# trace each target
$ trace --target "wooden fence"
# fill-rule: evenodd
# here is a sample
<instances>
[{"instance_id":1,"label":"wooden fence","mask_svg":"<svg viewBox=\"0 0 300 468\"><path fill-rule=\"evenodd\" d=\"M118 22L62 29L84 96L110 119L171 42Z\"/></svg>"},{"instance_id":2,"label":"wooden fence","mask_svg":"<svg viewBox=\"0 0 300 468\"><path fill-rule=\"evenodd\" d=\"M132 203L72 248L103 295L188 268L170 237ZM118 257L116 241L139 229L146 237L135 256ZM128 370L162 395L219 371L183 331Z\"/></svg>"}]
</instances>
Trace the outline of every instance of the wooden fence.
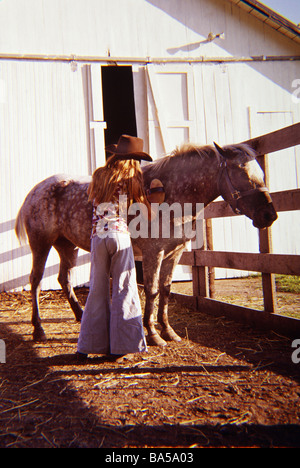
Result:
<instances>
[{"instance_id":1,"label":"wooden fence","mask_svg":"<svg viewBox=\"0 0 300 468\"><path fill-rule=\"evenodd\" d=\"M272 254L271 228L264 229L259 231L259 253L245 253L213 250L211 219L221 217L236 216L226 202L212 202L205 210L204 214L206 235L203 249L183 253L180 264L192 266L193 290L193 296L178 294L173 294L178 301L194 306L199 310L218 315L226 316L232 319L248 323L253 326L271 329L288 336L300 338L300 320L277 314L276 309L276 291L274 274L295 275L300 275L300 255ZM262 284L264 303L263 311L219 301L213 299L214 267L232 268L262 273ZM267 154L300 144L300 122L293 125L242 143L251 145L259 155L257 159L265 173L266 184L268 187L268 158ZM277 212L286 211L300 210L300 189L271 193L274 206Z\"/></svg>"}]
</instances>

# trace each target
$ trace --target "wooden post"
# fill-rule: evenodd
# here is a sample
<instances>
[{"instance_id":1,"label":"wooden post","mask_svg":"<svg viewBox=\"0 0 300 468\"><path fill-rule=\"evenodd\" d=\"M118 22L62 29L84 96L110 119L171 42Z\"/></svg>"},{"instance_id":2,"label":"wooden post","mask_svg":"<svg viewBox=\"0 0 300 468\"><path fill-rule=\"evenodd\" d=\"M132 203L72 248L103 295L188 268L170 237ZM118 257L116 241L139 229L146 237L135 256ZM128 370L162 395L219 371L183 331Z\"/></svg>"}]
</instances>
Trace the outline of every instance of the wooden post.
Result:
<instances>
[{"instance_id":1,"label":"wooden post","mask_svg":"<svg viewBox=\"0 0 300 468\"><path fill-rule=\"evenodd\" d=\"M266 312L275 313L277 308L276 288L275 279L275 275L271 273L262 273L262 283L264 302L264 309ZM259 247L260 253L272 253L272 239L271 228L259 229ZM264 155L257 158L260 165L265 174L265 181L267 187L269 183L269 176L268 155Z\"/></svg>"},{"instance_id":2,"label":"wooden post","mask_svg":"<svg viewBox=\"0 0 300 468\"><path fill-rule=\"evenodd\" d=\"M212 224L212 220L210 219L206 219L206 232L207 250L213 251L213 237ZM215 294L215 268L213 267L209 267L208 270L209 293L209 298L214 298Z\"/></svg>"},{"instance_id":3,"label":"wooden post","mask_svg":"<svg viewBox=\"0 0 300 468\"><path fill-rule=\"evenodd\" d=\"M199 296L205 297L209 297L209 291L208 272L208 268L205 266L192 266L193 293L193 296L197 298ZM203 246L198 250L206 250L207 245L206 236L206 224L204 219L203 221Z\"/></svg>"}]
</instances>

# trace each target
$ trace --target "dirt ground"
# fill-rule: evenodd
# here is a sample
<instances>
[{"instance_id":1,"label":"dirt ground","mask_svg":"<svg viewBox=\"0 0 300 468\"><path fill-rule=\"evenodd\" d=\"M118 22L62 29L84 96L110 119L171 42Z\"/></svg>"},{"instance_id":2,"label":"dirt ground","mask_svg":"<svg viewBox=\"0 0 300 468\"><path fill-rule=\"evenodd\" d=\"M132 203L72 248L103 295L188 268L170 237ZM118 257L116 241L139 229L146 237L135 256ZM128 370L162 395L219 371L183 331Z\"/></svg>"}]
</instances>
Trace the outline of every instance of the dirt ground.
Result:
<instances>
[{"instance_id":1,"label":"dirt ground","mask_svg":"<svg viewBox=\"0 0 300 468\"><path fill-rule=\"evenodd\" d=\"M78 364L73 357L80 327L76 321L61 291L46 291L41 294L41 314L48 341L44 343L33 343L32 337L30 296L28 292L0 294L1 312L0 337L6 343L6 363L0 364L0 447L14 448L63 447L79 448L177 447L300 447L300 364L292 362L292 340L272 332L264 333L223 318L216 318L182 306L171 300L169 311L171 324L183 340L179 343L170 343L164 348L150 347L148 353L134 356L120 363L111 363L102 356L91 357L86 363ZM238 296L227 281L217 293ZM286 299L287 307L299 308L299 295ZM84 305L88 290L81 287L77 292L80 302ZM173 289L184 292L190 285L179 285Z\"/></svg>"}]
</instances>

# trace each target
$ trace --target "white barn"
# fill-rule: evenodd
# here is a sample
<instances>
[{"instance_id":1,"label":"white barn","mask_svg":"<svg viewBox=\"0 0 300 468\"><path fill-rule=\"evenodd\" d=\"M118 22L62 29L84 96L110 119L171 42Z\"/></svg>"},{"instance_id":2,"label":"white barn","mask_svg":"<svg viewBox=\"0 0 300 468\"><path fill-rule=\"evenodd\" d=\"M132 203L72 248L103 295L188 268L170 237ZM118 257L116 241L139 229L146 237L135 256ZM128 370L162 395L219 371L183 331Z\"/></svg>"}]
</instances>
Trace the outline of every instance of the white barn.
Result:
<instances>
[{"instance_id":1,"label":"white barn","mask_svg":"<svg viewBox=\"0 0 300 468\"><path fill-rule=\"evenodd\" d=\"M54 173L89 174L105 161L104 145L116 142L121 133L135 134L144 139L145 149L157 159L187 141L208 145L215 141L222 144L236 143L300 121L300 28L254 0L26 0L1 0L0 5L0 152L1 156L0 239L0 290L13 290L28 287L31 258L29 246L21 247L14 233L14 220L26 194L38 182ZM214 221L214 245L217 250L258 251L257 231L244 216ZM300 156L298 147L270 156L271 190L276 191L300 187ZM299 213L281 213L273 228L274 252L299 254ZM57 287L58 256L53 251L49 258L43 284L44 289ZM81 251L74 284L84 284L89 278L89 254ZM217 278L241 273L217 269Z\"/></svg>"}]
</instances>

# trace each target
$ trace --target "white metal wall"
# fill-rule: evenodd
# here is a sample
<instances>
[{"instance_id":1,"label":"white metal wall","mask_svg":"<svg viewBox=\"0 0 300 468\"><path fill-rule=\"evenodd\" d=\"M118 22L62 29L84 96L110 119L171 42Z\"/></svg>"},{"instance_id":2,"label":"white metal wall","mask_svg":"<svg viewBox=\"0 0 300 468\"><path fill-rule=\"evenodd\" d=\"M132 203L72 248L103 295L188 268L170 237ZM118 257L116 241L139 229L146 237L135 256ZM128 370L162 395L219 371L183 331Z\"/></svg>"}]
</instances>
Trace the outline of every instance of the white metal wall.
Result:
<instances>
[{"instance_id":1,"label":"white metal wall","mask_svg":"<svg viewBox=\"0 0 300 468\"><path fill-rule=\"evenodd\" d=\"M269 163L270 190L274 192L292 189L300 189L300 154L299 147L293 147L268 155ZM272 240L274 253L287 254L300 254L300 211L294 211L292 212L284 212L278 213L278 218L272 227ZM251 114L252 127L256 135L261 127L268 129L279 128L291 125L297 122L295 119L295 112L284 106L275 111L273 106L269 107L259 107L253 110Z\"/></svg>"},{"instance_id":2,"label":"white metal wall","mask_svg":"<svg viewBox=\"0 0 300 468\"><path fill-rule=\"evenodd\" d=\"M210 126L210 132L215 131L221 144L241 141L273 131L300 121L300 106L292 97L293 88L288 89L288 81L292 82L299 72L299 65L286 63L278 64L271 63L265 67L263 63L253 66L246 64L231 64L212 67L209 73L212 92L210 98L209 114L214 121L214 131ZM252 222L245 217L230 218L213 220L214 246L215 250L226 250L250 252L257 252L259 248L258 243L258 231L252 226ZM275 153L269 156L270 178L269 187L271 191L285 190L299 187L299 167L300 147ZM273 243L273 250L277 253L298 253L300 248L299 239L299 212L279 213L279 219L272 225ZM216 267L216 277L226 277L246 275L249 273L236 270L227 270ZM206 76L206 90L209 89Z\"/></svg>"},{"instance_id":3,"label":"white metal wall","mask_svg":"<svg viewBox=\"0 0 300 468\"><path fill-rule=\"evenodd\" d=\"M1 61L0 66L1 79L4 87L0 107L0 150L1 158L0 211L1 215L0 228L0 278L1 290L8 290L27 286L31 266L31 257L29 247L20 247L14 232L14 222L18 211L26 195L33 186L45 178L56 173L65 173L77 175L87 175L89 167L87 144L87 128L85 104L86 100L81 71L79 68L75 73L69 64ZM58 270L58 257L54 251L50 254L43 284L43 288L56 288L58 284L56 278ZM88 263L77 271L77 282L86 278L89 267Z\"/></svg>"},{"instance_id":4,"label":"white metal wall","mask_svg":"<svg viewBox=\"0 0 300 468\"><path fill-rule=\"evenodd\" d=\"M298 46L266 24L241 9L224 0L70 0L5 0L0 3L0 51L4 54L25 54L130 57L159 57L240 56L297 54L299 50ZM206 40L210 32L214 34L225 33L225 39L212 42Z\"/></svg>"},{"instance_id":5,"label":"white metal wall","mask_svg":"<svg viewBox=\"0 0 300 468\"><path fill-rule=\"evenodd\" d=\"M0 66L2 88L0 109L1 141L1 227L0 260L1 288L5 290L28 286L28 277L31 267L31 255L28 247L20 247L14 233L14 220L26 194L36 183L53 174L62 172L85 176L104 160L104 127L101 95L100 64L89 65L60 63L13 61L1 61ZM134 66L136 106L139 134L154 157L159 157L184 142L188 141L206 144L216 140L221 144L241 141L253 136L268 132L300 120L299 105L292 100L291 95L281 84L276 82L276 76L271 80L253 67L241 64L207 64L157 65L153 67ZM213 220L214 234L215 250L258 251L257 231L246 217ZM270 155L271 190L299 187L299 147L289 151L290 156L278 165L280 155ZM279 221L275 223L273 239L275 253L296 253L299 248L299 225L298 214L280 214ZM57 288L58 256L54 251L48 259L43 288ZM84 264L76 270L75 284L85 283L89 277L88 257L81 251L79 262ZM239 271L216 269L217 277L240 275ZM295 64L286 64L292 78L296 72ZM278 176L285 181L285 185L279 185Z\"/></svg>"},{"instance_id":6,"label":"white metal wall","mask_svg":"<svg viewBox=\"0 0 300 468\"><path fill-rule=\"evenodd\" d=\"M26 2L12 0L0 2L0 54L39 54L45 56L43 61L0 60L0 195L0 290L26 287L31 266L31 258L28 247L20 247L13 231L14 220L26 194L37 182L55 173L62 172L84 175L90 173L103 159L103 135L104 127L101 98L100 64L90 65L76 61L76 56L127 57L132 57L138 131L154 157L159 157L187 139L203 145L217 140L221 145L245 140L253 136L271 131L285 125L279 117L283 111L294 122L300 121L300 104L292 99L293 81L300 76L299 61L267 62L262 58L266 55L299 55L299 46L267 25L224 0L175 0L168 2L163 0L30 0ZM245 217L214 221L214 243L216 249L257 251L257 232ZM58 257L52 253L48 263L43 288L57 288ZM134 63L135 57L173 59L186 57L186 63L176 66L168 64L145 67L144 63ZM234 58L236 63L204 63L190 64L188 58L200 57L212 57ZM76 270L75 285L88 281L89 267L85 254L81 252L83 266ZM75 56L72 63L47 60L47 55L60 55ZM274 228L274 249L283 245L284 230L277 235ZM225 40L207 41L209 32L216 34L225 32ZM253 55L262 56L260 61L245 64L239 59ZM240 274L221 270L216 275ZM287 166L280 169L286 173L296 171ZM298 244L298 230L291 241ZM293 160L299 161L298 147Z\"/></svg>"},{"instance_id":7,"label":"white metal wall","mask_svg":"<svg viewBox=\"0 0 300 468\"><path fill-rule=\"evenodd\" d=\"M149 138L149 151L155 158L167 153L176 146L188 141L203 144L211 144L215 141L222 145L241 142L253 137L267 133L292 124L300 120L300 105L292 98L293 88L289 91L283 84L295 77L300 68L297 64L285 62L280 68L272 63L254 67L244 63L176 65L166 64L147 66L146 74L148 105L148 128L143 137ZM215 250L222 250L248 252L258 252L258 230L252 226L252 221L245 216L213 220L213 237ZM299 147L270 155L270 190L277 191L299 187L300 165L300 153ZM281 213L273 228L274 232L273 238L274 252L281 253L297 253L299 249L299 212ZM247 275L247 272L216 268L216 278ZM286 75L281 71L284 66Z\"/></svg>"}]
</instances>

